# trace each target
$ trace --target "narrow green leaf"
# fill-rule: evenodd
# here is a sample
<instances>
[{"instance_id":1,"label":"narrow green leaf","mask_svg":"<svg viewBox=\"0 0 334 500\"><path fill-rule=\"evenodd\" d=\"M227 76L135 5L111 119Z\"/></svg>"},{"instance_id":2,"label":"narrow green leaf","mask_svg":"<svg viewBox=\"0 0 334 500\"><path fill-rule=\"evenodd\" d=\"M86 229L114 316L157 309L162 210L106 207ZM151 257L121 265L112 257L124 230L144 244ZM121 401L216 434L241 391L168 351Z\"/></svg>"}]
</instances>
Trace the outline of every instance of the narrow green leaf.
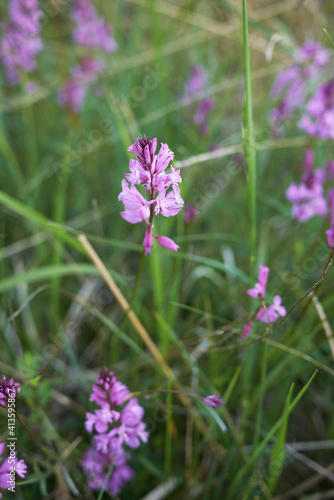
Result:
<instances>
[{"instance_id":1,"label":"narrow green leaf","mask_svg":"<svg viewBox=\"0 0 334 500\"><path fill-rule=\"evenodd\" d=\"M284 450L287 431L288 425L288 421L289 415L286 415L278 432L276 438L275 442L270 459L268 470L267 483L268 488L272 494L274 493L283 468L284 462ZM284 414L289 406L291 401L293 386L292 384L285 402L283 413Z\"/></svg>"},{"instance_id":2,"label":"narrow green leaf","mask_svg":"<svg viewBox=\"0 0 334 500\"><path fill-rule=\"evenodd\" d=\"M238 489L242 483L244 475L251 469L265 447L275 434L282 424L286 417L290 414L293 409L297 404L310 385L315 376L318 371L315 371L305 386L301 390L288 407L283 413L279 420L278 420L264 438L259 445L254 451L252 455L246 463L235 476L227 493L226 499L234 499L236 493Z\"/></svg>"}]
</instances>

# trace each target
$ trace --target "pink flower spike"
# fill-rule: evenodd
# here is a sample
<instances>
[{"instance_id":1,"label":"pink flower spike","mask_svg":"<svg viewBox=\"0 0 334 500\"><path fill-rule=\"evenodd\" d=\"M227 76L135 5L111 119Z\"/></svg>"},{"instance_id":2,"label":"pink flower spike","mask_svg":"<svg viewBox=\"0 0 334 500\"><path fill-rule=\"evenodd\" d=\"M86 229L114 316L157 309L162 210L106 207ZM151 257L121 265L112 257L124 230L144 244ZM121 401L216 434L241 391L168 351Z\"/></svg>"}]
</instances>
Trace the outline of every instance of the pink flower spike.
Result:
<instances>
[{"instance_id":1,"label":"pink flower spike","mask_svg":"<svg viewBox=\"0 0 334 500\"><path fill-rule=\"evenodd\" d=\"M151 253L151 249L153 246L153 242L151 226L148 226L146 230L145 235L143 242L143 246L145 250L145 255L146 255Z\"/></svg>"},{"instance_id":2,"label":"pink flower spike","mask_svg":"<svg viewBox=\"0 0 334 500\"><path fill-rule=\"evenodd\" d=\"M252 322L248 321L244 326L243 330L242 331L242 337L243 339L247 339L249 336L251 332L252 328Z\"/></svg>"},{"instance_id":3,"label":"pink flower spike","mask_svg":"<svg viewBox=\"0 0 334 500\"><path fill-rule=\"evenodd\" d=\"M157 241L159 245L163 246L164 247L173 251L177 251L179 248L179 246L171 239L167 237L163 236L157 236L153 235Z\"/></svg>"}]
</instances>

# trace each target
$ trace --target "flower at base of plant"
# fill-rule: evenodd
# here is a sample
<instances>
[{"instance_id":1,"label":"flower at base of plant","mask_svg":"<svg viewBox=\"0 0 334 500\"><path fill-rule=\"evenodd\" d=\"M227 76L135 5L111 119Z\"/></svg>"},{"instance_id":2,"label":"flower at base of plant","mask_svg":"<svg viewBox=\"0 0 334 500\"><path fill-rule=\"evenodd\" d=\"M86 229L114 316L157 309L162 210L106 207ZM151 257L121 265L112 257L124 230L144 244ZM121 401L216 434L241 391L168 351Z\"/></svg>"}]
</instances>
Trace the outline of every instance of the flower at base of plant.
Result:
<instances>
[{"instance_id":1,"label":"flower at base of plant","mask_svg":"<svg viewBox=\"0 0 334 500\"><path fill-rule=\"evenodd\" d=\"M82 465L87 476L88 486L94 490L100 490L104 487L112 495L117 495L126 482L133 477L134 473L127 463L131 455L127 452L127 448L138 448L142 442L146 443L148 439L148 434L146 430L146 425L143 421L144 411L136 398L129 398L130 392L126 386L117 380L113 372L105 368L99 373L96 383L92 387L93 391L89 400L95 402L101 407L92 413L87 412L85 425L88 432L96 432L93 438L93 447L86 452L82 460Z\"/></svg>"},{"instance_id":2,"label":"flower at base of plant","mask_svg":"<svg viewBox=\"0 0 334 500\"><path fill-rule=\"evenodd\" d=\"M265 294L267 281L269 273L269 268L261 265L259 265L259 274L258 281L252 289L248 289L247 292L248 295L254 298L264 297Z\"/></svg>"},{"instance_id":3,"label":"flower at base of plant","mask_svg":"<svg viewBox=\"0 0 334 500\"><path fill-rule=\"evenodd\" d=\"M136 155L136 160L130 160L129 167L130 172L124 175L126 180L122 180L122 190L117 199L123 202L125 210L120 213L124 220L132 224L143 222L147 225L143 243L145 254L150 254L153 246L153 236L160 245L177 252L179 246L168 237L155 235L152 231L154 216L160 214L166 217L174 216L180 211L184 203L180 195L180 190L178 185L181 181L180 170L176 170L171 166L171 173L165 173L175 154L170 150L167 144L162 143L158 154L156 156L157 142L156 138L151 139L145 135L127 149ZM140 184L148 193L149 199L145 198L135 186Z\"/></svg>"},{"instance_id":4,"label":"flower at base of plant","mask_svg":"<svg viewBox=\"0 0 334 500\"><path fill-rule=\"evenodd\" d=\"M216 395L210 395L203 398L202 399L203 403L207 404L206 405L216 409L217 408L218 408L225 404L225 403L221 397L222 396Z\"/></svg>"},{"instance_id":5,"label":"flower at base of plant","mask_svg":"<svg viewBox=\"0 0 334 500\"><path fill-rule=\"evenodd\" d=\"M256 314L256 319L257 319L265 323L272 323L276 321L279 317L279 316L284 317L286 316L286 311L285 307L281 305L282 299L279 295L276 295L273 300L273 304L269 306L266 309L265 307L261 308L257 315Z\"/></svg>"},{"instance_id":6,"label":"flower at base of plant","mask_svg":"<svg viewBox=\"0 0 334 500\"><path fill-rule=\"evenodd\" d=\"M27 467L25 463L22 459L18 461L16 451L15 456L8 457L0 466L0 488L8 490L11 482L13 482L15 487L15 481L13 481L13 477L10 471L14 470L16 474L24 479L27 472ZM4 442L0 444L0 458L3 453L7 444ZM0 499L2 498L2 494L0 492Z\"/></svg>"},{"instance_id":7,"label":"flower at base of plant","mask_svg":"<svg viewBox=\"0 0 334 500\"><path fill-rule=\"evenodd\" d=\"M21 388L19 383L15 383L13 379L13 378L8 379L4 375L0 380L0 406L5 407L7 407L8 398L15 398L18 393L20 392Z\"/></svg>"}]
</instances>

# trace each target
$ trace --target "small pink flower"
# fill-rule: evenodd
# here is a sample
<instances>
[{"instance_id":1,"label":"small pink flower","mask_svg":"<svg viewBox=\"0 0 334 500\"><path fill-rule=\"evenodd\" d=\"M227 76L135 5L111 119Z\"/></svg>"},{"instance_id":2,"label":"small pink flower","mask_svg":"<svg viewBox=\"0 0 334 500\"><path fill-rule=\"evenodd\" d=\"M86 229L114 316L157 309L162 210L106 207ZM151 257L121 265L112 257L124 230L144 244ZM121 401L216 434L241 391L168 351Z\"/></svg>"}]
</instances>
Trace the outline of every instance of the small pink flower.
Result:
<instances>
[{"instance_id":1,"label":"small pink flower","mask_svg":"<svg viewBox=\"0 0 334 500\"><path fill-rule=\"evenodd\" d=\"M202 399L202 400L206 405L216 409L225 404L225 403L222 398L218 395L209 395Z\"/></svg>"},{"instance_id":2,"label":"small pink flower","mask_svg":"<svg viewBox=\"0 0 334 500\"><path fill-rule=\"evenodd\" d=\"M256 317L256 318L265 323L271 323L275 322L278 318L279 316L283 317L286 316L286 311L285 307L281 305L282 299L279 295L276 295L273 300L273 304L266 308L263 307L258 313Z\"/></svg>"},{"instance_id":3,"label":"small pink flower","mask_svg":"<svg viewBox=\"0 0 334 500\"><path fill-rule=\"evenodd\" d=\"M259 265L259 273L258 282L256 283L254 288L250 289L247 290L247 294L252 297L255 298L264 297L265 294L267 281L269 273L269 268L261 265Z\"/></svg>"}]
</instances>

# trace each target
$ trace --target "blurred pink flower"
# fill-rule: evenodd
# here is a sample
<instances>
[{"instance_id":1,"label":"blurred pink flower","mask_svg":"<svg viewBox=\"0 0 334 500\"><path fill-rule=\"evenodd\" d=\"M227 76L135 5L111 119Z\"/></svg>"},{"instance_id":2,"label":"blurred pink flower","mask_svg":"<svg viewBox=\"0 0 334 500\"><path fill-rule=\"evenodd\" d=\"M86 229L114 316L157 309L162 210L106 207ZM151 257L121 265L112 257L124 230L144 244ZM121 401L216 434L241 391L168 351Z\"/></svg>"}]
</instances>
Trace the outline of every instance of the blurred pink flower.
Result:
<instances>
[{"instance_id":1,"label":"blurred pink flower","mask_svg":"<svg viewBox=\"0 0 334 500\"><path fill-rule=\"evenodd\" d=\"M250 289L247 290L247 294L252 297L255 298L264 297L265 294L267 281L269 273L269 268L261 265L259 265L259 273L258 282L256 283L254 288Z\"/></svg>"}]
</instances>

